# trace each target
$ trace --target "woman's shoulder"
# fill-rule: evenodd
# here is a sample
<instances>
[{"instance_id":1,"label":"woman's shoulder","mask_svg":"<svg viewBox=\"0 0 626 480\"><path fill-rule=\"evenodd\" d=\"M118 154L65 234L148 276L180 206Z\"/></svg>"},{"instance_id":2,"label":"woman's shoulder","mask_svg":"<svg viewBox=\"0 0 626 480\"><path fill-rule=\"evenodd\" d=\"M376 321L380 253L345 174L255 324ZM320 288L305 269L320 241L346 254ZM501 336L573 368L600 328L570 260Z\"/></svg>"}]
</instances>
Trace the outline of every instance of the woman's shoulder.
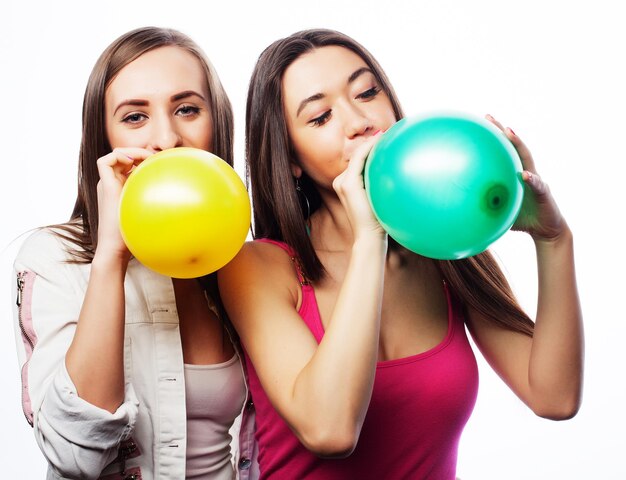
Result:
<instances>
[{"instance_id":1,"label":"woman's shoulder","mask_svg":"<svg viewBox=\"0 0 626 480\"><path fill-rule=\"evenodd\" d=\"M68 237L68 232L58 227L43 227L33 230L23 241L17 254L15 264L32 264L42 266L71 260L71 256L69 252L72 248L76 248L76 245L72 245Z\"/></svg>"},{"instance_id":2,"label":"woman's shoulder","mask_svg":"<svg viewBox=\"0 0 626 480\"><path fill-rule=\"evenodd\" d=\"M294 255L293 250L284 243L271 240L261 239L246 242L236 256L223 270L243 272L248 276L255 278L275 279L293 276L293 263Z\"/></svg>"},{"instance_id":3,"label":"woman's shoulder","mask_svg":"<svg viewBox=\"0 0 626 480\"><path fill-rule=\"evenodd\" d=\"M285 243L280 241L262 238L263 239L256 239L245 243L237 256L241 256L259 261L270 261L282 258L289 258L294 256L294 250Z\"/></svg>"},{"instance_id":4,"label":"woman's shoulder","mask_svg":"<svg viewBox=\"0 0 626 480\"><path fill-rule=\"evenodd\" d=\"M275 316L278 311L296 311L301 301L301 291L296 262L284 249L273 243L257 241L246 242L233 260L218 272L218 281L220 294L236 329L260 327L259 319L264 319L267 326L267 316L277 319L281 316Z\"/></svg>"}]
</instances>

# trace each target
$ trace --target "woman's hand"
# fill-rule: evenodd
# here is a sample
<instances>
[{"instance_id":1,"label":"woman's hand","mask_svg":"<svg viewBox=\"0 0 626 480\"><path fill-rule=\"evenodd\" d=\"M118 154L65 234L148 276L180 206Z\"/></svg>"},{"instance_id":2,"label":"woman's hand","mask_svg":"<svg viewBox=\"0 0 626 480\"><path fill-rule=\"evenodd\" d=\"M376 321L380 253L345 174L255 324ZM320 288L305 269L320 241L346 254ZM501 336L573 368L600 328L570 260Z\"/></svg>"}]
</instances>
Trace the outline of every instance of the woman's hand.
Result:
<instances>
[{"instance_id":1,"label":"woman's hand","mask_svg":"<svg viewBox=\"0 0 626 480\"><path fill-rule=\"evenodd\" d=\"M118 215L120 195L127 178L136 166L153 153L149 150L141 148L116 148L110 153L98 159L97 164L100 177L97 187L97 192L99 215L97 255L105 253L128 260L130 258L130 254L122 238L119 228L119 219Z\"/></svg>"},{"instance_id":2,"label":"woman's hand","mask_svg":"<svg viewBox=\"0 0 626 480\"><path fill-rule=\"evenodd\" d=\"M528 148L511 128L505 128L489 114L485 117L500 129L511 142L519 154L523 168L522 176L525 187L524 198L520 212L511 230L526 231L537 241L551 241L560 237L564 231L568 230L567 225L557 206L548 186L537 173L534 161Z\"/></svg>"},{"instance_id":3,"label":"woman's hand","mask_svg":"<svg viewBox=\"0 0 626 480\"><path fill-rule=\"evenodd\" d=\"M333 180L333 187L346 211L353 231L355 240L363 234L373 233L384 237L386 233L374 215L364 187L363 170L369 152L380 138L383 133L379 131L368 139L355 150L345 170Z\"/></svg>"},{"instance_id":4,"label":"woman's hand","mask_svg":"<svg viewBox=\"0 0 626 480\"><path fill-rule=\"evenodd\" d=\"M121 192L126 180L136 165L152 154L149 150L138 148L116 148L110 153L98 159L97 163L100 179L97 186L98 214L98 242L90 270L88 284L83 301L74 336L65 357L66 367L80 398L113 414L124 401L125 393L124 359L125 303L124 281L130 253L125 244L120 233L118 212Z\"/></svg>"}]
</instances>

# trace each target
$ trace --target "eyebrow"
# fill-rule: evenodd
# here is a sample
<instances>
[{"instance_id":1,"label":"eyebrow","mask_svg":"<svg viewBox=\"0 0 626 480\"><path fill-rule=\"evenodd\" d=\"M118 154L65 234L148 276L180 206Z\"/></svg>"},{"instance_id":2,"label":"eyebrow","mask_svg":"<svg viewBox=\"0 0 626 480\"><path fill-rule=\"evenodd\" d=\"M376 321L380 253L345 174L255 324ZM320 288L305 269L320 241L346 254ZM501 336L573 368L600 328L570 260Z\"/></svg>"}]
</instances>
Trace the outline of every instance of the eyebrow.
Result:
<instances>
[{"instance_id":1,"label":"eyebrow","mask_svg":"<svg viewBox=\"0 0 626 480\"><path fill-rule=\"evenodd\" d=\"M297 110L296 117L298 117L304 108L310 103L324 98L325 94L321 93L317 93L304 99L299 105ZM359 77L363 74L368 72L373 74L370 68L366 67L361 67L352 73L348 78L346 84L348 85L352 83Z\"/></svg>"},{"instance_id":2,"label":"eyebrow","mask_svg":"<svg viewBox=\"0 0 626 480\"><path fill-rule=\"evenodd\" d=\"M192 90L188 90L174 95L170 98L171 102L181 100L192 96L196 96L200 98L203 101L207 101L204 97L204 96L197 92Z\"/></svg>"},{"instance_id":3,"label":"eyebrow","mask_svg":"<svg viewBox=\"0 0 626 480\"><path fill-rule=\"evenodd\" d=\"M169 101L174 102L179 101L194 96L206 102L206 100L203 95L193 90L187 90L171 96ZM113 113L114 116L119 109L125 106L148 106L149 104L148 100L137 99L127 99L118 104Z\"/></svg>"}]
</instances>

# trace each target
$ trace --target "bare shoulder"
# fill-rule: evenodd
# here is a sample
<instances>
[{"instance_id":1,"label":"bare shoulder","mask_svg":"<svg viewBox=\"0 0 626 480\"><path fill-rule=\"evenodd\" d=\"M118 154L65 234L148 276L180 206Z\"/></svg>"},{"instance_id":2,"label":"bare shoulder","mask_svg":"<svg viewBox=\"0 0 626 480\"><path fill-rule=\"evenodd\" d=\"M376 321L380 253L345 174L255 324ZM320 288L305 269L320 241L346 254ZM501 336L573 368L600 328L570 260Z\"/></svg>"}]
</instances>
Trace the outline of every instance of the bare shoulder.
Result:
<instances>
[{"instance_id":1,"label":"bare shoulder","mask_svg":"<svg viewBox=\"0 0 626 480\"><path fill-rule=\"evenodd\" d=\"M266 242L250 241L245 243L240 251L233 260L218 272L218 279L220 291L226 303L236 303L242 306L249 300L254 302L258 305L260 300L285 301L293 307L298 304L300 293L298 278L296 268L292 259L288 252L276 245Z\"/></svg>"},{"instance_id":2,"label":"bare shoulder","mask_svg":"<svg viewBox=\"0 0 626 480\"><path fill-rule=\"evenodd\" d=\"M255 277L259 276L268 278L285 276L287 278L297 278L295 267L292 259L288 252L276 245L271 243L255 241L249 241L244 244L242 248L232 261L220 270L219 275L229 275L240 271L245 272L251 277Z\"/></svg>"}]
</instances>

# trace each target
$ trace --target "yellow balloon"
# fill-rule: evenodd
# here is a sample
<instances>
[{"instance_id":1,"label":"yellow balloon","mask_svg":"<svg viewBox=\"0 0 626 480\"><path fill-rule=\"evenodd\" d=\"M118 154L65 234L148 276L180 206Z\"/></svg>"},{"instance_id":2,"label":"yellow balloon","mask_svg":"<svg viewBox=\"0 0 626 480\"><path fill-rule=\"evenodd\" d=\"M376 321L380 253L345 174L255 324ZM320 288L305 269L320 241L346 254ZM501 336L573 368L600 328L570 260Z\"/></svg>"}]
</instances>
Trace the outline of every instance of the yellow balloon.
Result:
<instances>
[{"instance_id":1,"label":"yellow balloon","mask_svg":"<svg viewBox=\"0 0 626 480\"><path fill-rule=\"evenodd\" d=\"M145 266L161 274L176 278L194 278L214 272L229 262L238 252L244 243L250 226L251 210L249 198L245 186L235 171L222 159L208 152L194 148L180 147L161 151L147 158L131 173L122 190L119 209L120 232L131 253Z\"/></svg>"}]
</instances>

